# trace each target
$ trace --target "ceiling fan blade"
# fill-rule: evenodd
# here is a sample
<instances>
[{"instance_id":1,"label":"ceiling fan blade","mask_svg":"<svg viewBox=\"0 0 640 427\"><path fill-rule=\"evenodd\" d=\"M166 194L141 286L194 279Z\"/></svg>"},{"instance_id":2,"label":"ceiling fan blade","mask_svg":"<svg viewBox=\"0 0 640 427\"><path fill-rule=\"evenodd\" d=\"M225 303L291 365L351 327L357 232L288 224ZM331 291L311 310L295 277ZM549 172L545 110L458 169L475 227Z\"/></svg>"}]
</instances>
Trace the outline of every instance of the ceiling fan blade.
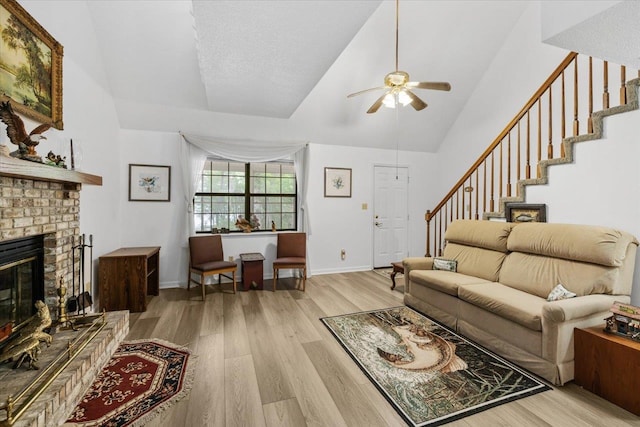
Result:
<instances>
[{"instance_id":1,"label":"ceiling fan blade","mask_svg":"<svg viewBox=\"0 0 640 427\"><path fill-rule=\"evenodd\" d=\"M374 113L382 106L383 102L384 99L387 94L388 93L385 93L375 101L373 105L367 110L367 113L370 114Z\"/></svg>"},{"instance_id":2,"label":"ceiling fan blade","mask_svg":"<svg viewBox=\"0 0 640 427\"><path fill-rule=\"evenodd\" d=\"M451 85L447 82L409 82L405 84L407 87L423 89L439 90L444 91L451 91Z\"/></svg>"},{"instance_id":3,"label":"ceiling fan blade","mask_svg":"<svg viewBox=\"0 0 640 427\"><path fill-rule=\"evenodd\" d=\"M405 90L405 92L411 99L411 104L416 111L419 111L427 107L427 104L409 90Z\"/></svg>"},{"instance_id":4,"label":"ceiling fan blade","mask_svg":"<svg viewBox=\"0 0 640 427\"><path fill-rule=\"evenodd\" d=\"M368 89L353 93L348 95L347 98L350 98L367 92L376 90L387 89L386 85L381 87L377 87Z\"/></svg>"}]
</instances>

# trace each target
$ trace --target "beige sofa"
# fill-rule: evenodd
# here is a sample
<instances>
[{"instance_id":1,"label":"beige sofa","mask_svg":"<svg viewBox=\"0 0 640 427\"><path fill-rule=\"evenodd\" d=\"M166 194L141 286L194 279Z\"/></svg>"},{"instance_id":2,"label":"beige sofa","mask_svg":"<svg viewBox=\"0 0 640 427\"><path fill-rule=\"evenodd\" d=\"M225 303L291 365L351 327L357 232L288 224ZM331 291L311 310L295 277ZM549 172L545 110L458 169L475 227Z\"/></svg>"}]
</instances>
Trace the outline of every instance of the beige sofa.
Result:
<instances>
[{"instance_id":1,"label":"beige sofa","mask_svg":"<svg viewBox=\"0 0 640 427\"><path fill-rule=\"evenodd\" d=\"M629 302L638 240L628 233L604 227L545 223L511 223L488 221L458 220L450 224L445 234L446 244L441 258L457 260L457 271L432 270L433 258L408 258L403 260L405 271L405 303L491 350L557 385L561 385L574 378L573 329L603 325L613 301ZM577 297L548 302L548 294L560 283Z\"/></svg>"}]
</instances>

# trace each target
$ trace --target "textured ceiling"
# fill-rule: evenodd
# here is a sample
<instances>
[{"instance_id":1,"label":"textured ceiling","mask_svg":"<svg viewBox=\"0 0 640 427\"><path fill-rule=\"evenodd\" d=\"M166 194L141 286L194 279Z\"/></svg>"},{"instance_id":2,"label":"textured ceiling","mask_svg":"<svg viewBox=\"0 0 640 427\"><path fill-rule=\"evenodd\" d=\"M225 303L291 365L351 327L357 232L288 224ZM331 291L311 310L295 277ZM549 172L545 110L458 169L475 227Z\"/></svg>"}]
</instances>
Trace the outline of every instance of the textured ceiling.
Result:
<instances>
[{"instance_id":1,"label":"textured ceiling","mask_svg":"<svg viewBox=\"0 0 640 427\"><path fill-rule=\"evenodd\" d=\"M381 0L349 1L261 1L194 1L193 5L200 69L206 92L208 106L211 111L285 118L292 114L379 5Z\"/></svg>"}]
</instances>

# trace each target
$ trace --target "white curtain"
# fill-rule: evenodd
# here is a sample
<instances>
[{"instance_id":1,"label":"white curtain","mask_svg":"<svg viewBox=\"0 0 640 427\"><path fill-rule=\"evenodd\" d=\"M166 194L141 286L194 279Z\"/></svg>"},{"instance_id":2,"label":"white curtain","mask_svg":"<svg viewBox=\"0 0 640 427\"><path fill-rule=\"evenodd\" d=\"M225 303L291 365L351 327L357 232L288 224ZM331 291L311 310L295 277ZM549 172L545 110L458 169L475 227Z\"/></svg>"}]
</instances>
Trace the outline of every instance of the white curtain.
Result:
<instances>
[{"instance_id":1,"label":"white curtain","mask_svg":"<svg viewBox=\"0 0 640 427\"><path fill-rule=\"evenodd\" d=\"M253 140L225 139L180 133L184 140L180 151L187 213L189 218L187 232L189 237L195 233L192 204L206 158L210 155L214 155L230 160L246 162L265 162L291 157L293 158L297 181L298 203L298 229L310 235L308 210L306 205L308 143L297 141L261 141Z\"/></svg>"}]
</instances>

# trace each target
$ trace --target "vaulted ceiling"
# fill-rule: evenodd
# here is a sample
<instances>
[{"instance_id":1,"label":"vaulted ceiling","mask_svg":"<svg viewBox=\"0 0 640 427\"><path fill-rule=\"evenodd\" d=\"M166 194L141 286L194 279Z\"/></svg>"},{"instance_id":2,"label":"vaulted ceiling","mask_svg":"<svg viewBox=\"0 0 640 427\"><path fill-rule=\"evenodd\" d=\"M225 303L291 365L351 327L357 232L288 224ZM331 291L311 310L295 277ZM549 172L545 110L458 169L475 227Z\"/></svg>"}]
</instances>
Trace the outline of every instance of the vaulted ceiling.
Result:
<instances>
[{"instance_id":1,"label":"vaulted ceiling","mask_svg":"<svg viewBox=\"0 0 640 427\"><path fill-rule=\"evenodd\" d=\"M384 76L394 69L395 29L395 0L238 0L232 1L212 0L176 1L130 0L124 1L92 0L87 2L112 93L122 126L126 128L169 131L188 131L196 115L200 122L234 123L236 128L246 128L247 137L256 137L256 123L267 128L278 128L281 136L328 144L348 142L354 146L389 147L391 141L402 138L402 149L435 152L500 47L527 6L526 1L400 1L399 68L409 72L413 80L448 81L452 86L452 92L416 91L430 106L419 113L405 107L397 118L395 112L384 108L372 116L364 113L381 93L373 92L348 100L345 95L359 90L382 85Z\"/></svg>"}]
</instances>

